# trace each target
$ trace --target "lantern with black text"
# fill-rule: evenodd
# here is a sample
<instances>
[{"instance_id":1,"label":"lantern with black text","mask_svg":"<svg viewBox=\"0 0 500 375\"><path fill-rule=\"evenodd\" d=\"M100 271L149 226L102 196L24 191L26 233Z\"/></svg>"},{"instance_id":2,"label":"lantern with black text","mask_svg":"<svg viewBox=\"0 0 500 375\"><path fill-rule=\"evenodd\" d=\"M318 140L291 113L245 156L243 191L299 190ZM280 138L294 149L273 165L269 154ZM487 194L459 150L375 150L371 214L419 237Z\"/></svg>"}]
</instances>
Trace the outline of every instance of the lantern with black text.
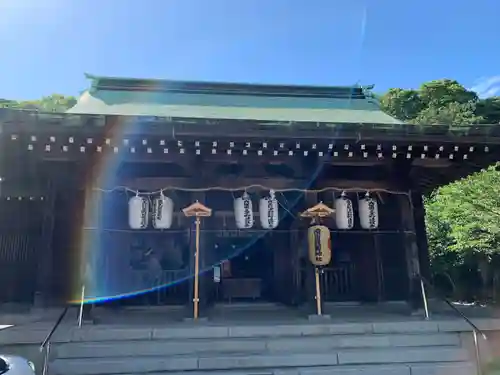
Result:
<instances>
[{"instance_id":1,"label":"lantern with black text","mask_svg":"<svg viewBox=\"0 0 500 375\"><path fill-rule=\"evenodd\" d=\"M354 225L354 216L353 205L351 200L345 197L345 194L343 194L339 199L335 200L335 213L336 225L338 229L346 229L344 230L352 229Z\"/></svg>"},{"instance_id":2,"label":"lantern with black text","mask_svg":"<svg viewBox=\"0 0 500 375\"><path fill-rule=\"evenodd\" d=\"M316 266L324 266L329 264L331 260L331 246L330 231L328 227L321 225L315 225L308 228L308 244L309 258L312 264Z\"/></svg>"},{"instance_id":3,"label":"lantern with black text","mask_svg":"<svg viewBox=\"0 0 500 375\"><path fill-rule=\"evenodd\" d=\"M259 206L259 211L261 226L265 229L274 229L278 226L279 222L278 207L278 202L275 196L275 191L271 190L268 197L260 199Z\"/></svg>"},{"instance_id":4,"label":"lantern with black text","mask_svg":"<svg viewBox=\"0 0 500 375\"><path fill-rule=\"evenodd\" d=\"M252 202L248 194L244 192L243 196L234 200L234 208L236 223L237 228L242 229L247 229L252 228L254 222Z\"/></svg>"},{"instance_id":5,"label":"lantern with black text","mask_svg":"<svg viewBox=\"0 0 500 375\"><path fill-rule=\"evenodd\" d=\"M378 228L379 221L378 210L378 205L377 201L369 196L367 193L364 198L359 201L359 211L360 223L362 228L372 230Z\"/></svg>"},{"instance_id":6,"label":"lantern with black text","mask_svg":"<svg viewBox=\"0 0 500 375\"><path fill-rule=\"evenodd\" d=\"M174 209L173 200L166 196L164 196L162 192L159 198L158 196L154 201L153 212L153 227L157 229L168 229L172 226L173 218L173 207Z\"/></svg>"},{"instance_id":7,"label":"lantern with black text","mask_svg":"<svg viewBox=\"0 0 500 375\"><path fill-rule=\"evenodd\" d=\"M133 196L129 201L129 208L128 213L129 225L131 229L142 229L146 228L148 224L149 208L149 203L147 199L143 197L137 196Z\"/></svg>"}]
</instances>

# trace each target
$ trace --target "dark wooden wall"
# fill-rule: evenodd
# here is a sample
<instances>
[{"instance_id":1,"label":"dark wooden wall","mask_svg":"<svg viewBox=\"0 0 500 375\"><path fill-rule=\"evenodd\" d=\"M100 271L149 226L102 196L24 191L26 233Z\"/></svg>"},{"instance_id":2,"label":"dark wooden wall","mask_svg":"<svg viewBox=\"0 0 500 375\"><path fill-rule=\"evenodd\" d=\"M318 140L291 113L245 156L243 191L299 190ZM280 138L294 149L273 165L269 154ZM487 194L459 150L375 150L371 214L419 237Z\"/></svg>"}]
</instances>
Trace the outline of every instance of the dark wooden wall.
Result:
<instances>
[{"instance_id":1,"label":"dark wooden wall","mask_svg":"<svg viewBox=\"0 0 500 375\"><path fill-rule=\"evenodd\" d=\"M33 303L37 280L37 274L39 270L39 261L44 249L39 245L42 237L44 201L32 201L28 199L18 200L8 200L4 197L0 202L0 286L0 302Z\"/></svg>"},{"instance_id":2,"label":"dark wooden wall","mask_svg":"<svg viewBox=\"0 0 500 375\"><path fill-rule=\"evenodd\" d=\"M142 190L154 190L173 181L176 185L202 188L209 186L240 186L253 183L258 183L284 188L298 187L304 189L333 186L342 187L389 188L404 190L408 188L408 181L401 182L400 173L409 168L407 161L377 161L373 162L347 161L334 165L316 157L279 158L269 159L252 157L235 159L226 155L218 155L208 161L202 156L176 157L167 165L157 160L133 160L130 154L127 162L121 164L114 179L117 185L123 184ZM74 162L47 160L43 163L27 159L23 150L10 150L24 163L21 169L10 171L10 179L17 181L18 190L29 181L37 181L36 188L47 196L43 211L31 214L38 225L30 225L29 240L20 241L26 255L36 247L39 255L30 255L31 262L43 261L43 266L37 266L38 279L32 289L51 294L54 300L63 300L67 295L68 280L74 279L75 265L79 249L73 247L80 245L77 231L82 229L83 196L83 189L88 187L90 162L81 158ZM372 300L405 298L407 277L401 233L401 207L390 194L380 194L380 229L369 233L361 231L358 224L351 232L334 232L334 268L339 267L335 246L339 245L338 252L348 253L355 266L353 286L356 292L341 298ZM293 248L304 239L300 233L295 240L289 232L286 238L275 233L281 246L275 253L274 270L277 289L292 291L279 297L286 303L295 303L302 284L299 250ZM174 200L177 212L197 199L214 209L214 214L219 210L232 210L232 194L227 192L194 193L174 191L168 193ZM126 193L106 194L101 220L102 229L109 231L126 229ZM202 248L206 250L202 258L202 267L208 270L217 260L209 249L213 249L214 240L210 238L210 232L220 228L220 219L215 216L203 221ZM426 240L422 233L422 214L416 214L415 220L422 269L429 263L426 257ZM191 230L186 250L192 260L194 246L193 223L191 219L182 218L173 230ZM208 303L213 287L212 273L208 272L203 277L201 302ZM310 206L300 199L295 203L286 208L296 216ZM319 198L330 204L334 201L330 191ZM192 278L183 282L186 291L192 293ZM287 230L292 228L293 220L289 219L280 229ZM188 271L191 275L195 271L191 261ZM188 296L186 303L190 303L192 296ZM331 295L331 299L336 300L338 296ZM147 237L148 233L136 234ZM315 173L315 181L310 181ZM254 190L254 195L262 194Z\"/></svg>"}]
</instances>

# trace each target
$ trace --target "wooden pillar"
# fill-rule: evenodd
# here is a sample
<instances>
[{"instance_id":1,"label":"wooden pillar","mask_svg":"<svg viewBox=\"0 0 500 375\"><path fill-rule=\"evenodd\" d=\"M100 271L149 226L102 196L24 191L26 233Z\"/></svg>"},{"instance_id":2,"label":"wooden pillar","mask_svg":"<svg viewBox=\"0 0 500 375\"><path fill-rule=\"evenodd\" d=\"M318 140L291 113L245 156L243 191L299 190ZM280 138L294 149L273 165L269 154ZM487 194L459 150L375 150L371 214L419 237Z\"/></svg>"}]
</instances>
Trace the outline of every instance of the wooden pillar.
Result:
<instances>
[{"instance_id":1,"label":"wooden pillar","mask_svg":"<svg viewBox=\"0 0 500 375\"><path fill-rule=\"evenodd\" d=\"M407 298L410 305L413 310L418 310L422 305L422 297L420 291L420 277L421 273L420 268L419 255L414 217L413 206L410 193L410 195L400 195L399 200L402 214L403 244L406 257L406 261L409 283L409 288Z\"/></svg>"},{"instance_id":2,"label":"wooden pillar","mask_svg":"<svg viewBox=\"0 0 500 375\"><path fill-rule=\"evenodd\" d=\"M203 269L208 270L202 275L203 297L200 303L202 304L201 309L206 313L208 309L214 305L217 293L217 288L219 284L214 281L214 267L221 261L215 253L216 253L214 237L213 238L215 230L219 228L217 224L217 220L214 216L203 221L201 244L203 250L202 259Z\"/></svg>"},{"instance_id":3,"label":"wooden pillar","mask_svg":"<svg viewBox=\"0 0 500 375\"><path fill-rule=\"evenodd\" d=\"M274 259L273 264L274 268L272 277L274 288L273 293L276 300L286 305L296 305L298 302L298 287L296 281L298 246L297 242L291 242L290 233L282 231L273 233L272 231L266 237L267 246L274 254ZM291 228L291 222L282 223L279 224Z\"/></svg>"},{"instance_id":4,"label":"wooden pillar","mask_svg":"<svg viewBox=\"0 0 500 375\"><path fill-rule=\"evenodd\" d=\"M52 270L54 253L52 243L54 229L56 189L50 178L47 179L42 215L41 220L41 233L37 248L38 265L34 303L35 307L46 307L56 301L52 301L53 279Z\"/></svg>"},{"instance_id":5,"label":"wooden pillar","mask_svg":"<svg viewBox=\"0 0 500 375\"><path fill-rule=\"evenodd\" d=\"M373 241L373 248L375 255L376 262L377 284L377 302L382 302L385 298L385 290L384 275L379 243L379 235L374 231L372 235Z\"/></svg>"},{"instance_id":6,"label":"wooden pillar","mask_svg":"<svg viewBox=\"0 0 500 375\"><path fill-rule=\"evenodd\" d=\"M414 210L413 209L417 245L418 245L419 262L420 270L421 274L425 279L430 280L431 275L430 268L430 262L428 246L428 241L426 229L425 216L425 210L422 193L417 190L411 192L411 196Z\"/></svg>"},{"instance_id":7,"label":"wooden pillar","mask_svg":"<svg viewBox=\"0 0 500 375\"><path fill-rule=\"evenodd\" d=\"M306 269L305 275L306 279L305 281L306 287L306 296L307 306L310 314L315 314L317 310L316 303L316 280L315 267L307 259L306 264L307 264ZM305 203L306 207L311 207L315 206L318 202L318 193L309 192L305 194ZM307 229L309 225L309 221L304 227L304 237L307 243ZM320 310L324 310L323 308Z\"/></svg>"},{"instance_id":8,"label":"wooden pillar","mask_svg":"<svg viewBox=\"0 0 500 375\"><path fill-rule=\"evenodd\" d=\"M375 244L374 240L375 232L367 232L355 235L359 237L353 242L357 248L354 252L353 256L355 259L356 270L355 274L359 297L362 302L377 302L379 298L380 289L379 280L379 261L377 258L378 255L375 248L374 249Z\"/></svg>"},{"instance_id":9,"label":"wooden pillar","mask_svg":"<svg viewBox=\"0 0 500 375\"><path fill-rule=\"evenodd\" d=\"M288 254L290 258L291 266L291 290L290 288L291 298L290 302L293 306L302 303L301 286L301 279L300 256L302 243L301 242L301 238L303 238L299 235L300 227L300 223L299 219L294 219L290 226L289 239L289 245Z\"/></svg>"}]
</instances>

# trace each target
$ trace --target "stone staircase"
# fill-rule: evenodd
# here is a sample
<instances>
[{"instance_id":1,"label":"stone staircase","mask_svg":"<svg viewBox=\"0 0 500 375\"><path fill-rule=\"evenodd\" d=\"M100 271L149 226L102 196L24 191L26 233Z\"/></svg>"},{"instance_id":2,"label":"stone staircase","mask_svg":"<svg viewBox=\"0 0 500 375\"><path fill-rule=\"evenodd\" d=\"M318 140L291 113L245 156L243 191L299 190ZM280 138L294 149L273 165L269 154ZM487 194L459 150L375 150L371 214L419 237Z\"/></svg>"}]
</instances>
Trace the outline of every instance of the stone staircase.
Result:
<instances>
[{"instance_id":1,"label":"stone staircase","mask_svg":"<svg viewBox=\"0 0 500 375\"><path fill-rule=\"evenodd\" d=\"M50 375L94 375L115 374L128 375L149 374L192 375L207 374L246 375L263 374L290 375L294 374L375 375L475 375L474 359L464 347L459 331L434 322L409 321L401 322L330 324L263 325L216 326L202 323L158 328L129 327L125 328L96 326L72 331L69 338L54 343L49 371Z\"/></svg>"}]
</instances>

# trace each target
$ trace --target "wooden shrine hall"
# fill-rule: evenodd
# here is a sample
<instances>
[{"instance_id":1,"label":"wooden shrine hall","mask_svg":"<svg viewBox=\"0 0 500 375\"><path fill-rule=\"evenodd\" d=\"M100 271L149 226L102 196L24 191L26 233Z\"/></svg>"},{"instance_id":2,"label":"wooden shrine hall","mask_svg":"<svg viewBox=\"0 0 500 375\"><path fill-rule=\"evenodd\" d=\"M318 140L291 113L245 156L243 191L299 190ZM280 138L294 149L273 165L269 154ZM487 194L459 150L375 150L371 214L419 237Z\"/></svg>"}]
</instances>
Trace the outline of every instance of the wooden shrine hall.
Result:
<instances>
[{"instance_id":1,"label":"wooden shrine hall","mask_svg":"<svg viewBox=\"0 0 500 375\"><path fill-rule=\"evenodd\" d=\"M323 302L349 302L418 301L418 275L429 276L429 263L422 196L436 188L496 162L500 154L500 126L476 125L468 127L406 125L382 112L368 87L317 87L169 81L88 76L91 86L67 113L46 113L0 109L1 142L0 171L0 283L9 287L0 289L0 301L55 306L78 296L82 283L88 283L85 298L104 305L116 299L123 305L194 305L201 317L213 304L264 301L292 306L315 305L318 278ZM303 214L319 208L322 214ZM322 228L311 232L311 225Z\"/></svg>"}]
</instances>

